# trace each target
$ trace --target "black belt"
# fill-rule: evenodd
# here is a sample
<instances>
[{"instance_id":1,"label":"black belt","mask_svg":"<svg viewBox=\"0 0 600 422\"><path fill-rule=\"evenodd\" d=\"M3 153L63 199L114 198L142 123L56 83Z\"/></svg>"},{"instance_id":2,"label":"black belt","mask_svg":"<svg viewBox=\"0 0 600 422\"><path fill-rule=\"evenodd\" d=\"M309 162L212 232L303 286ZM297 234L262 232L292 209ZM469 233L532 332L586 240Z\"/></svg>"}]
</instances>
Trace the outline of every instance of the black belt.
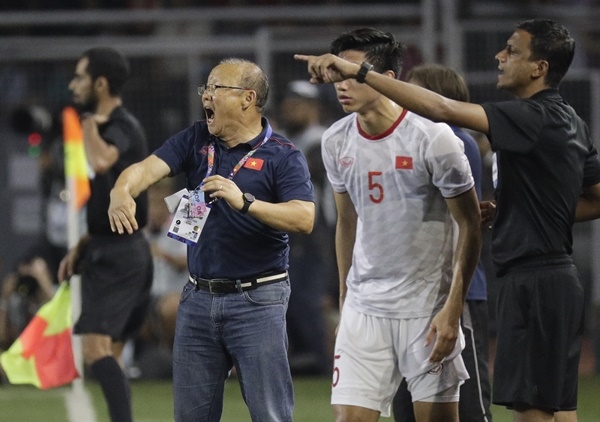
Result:
<instances>
[{"instance_id":1,"label":"black belt","mask_svg":"<svg viewBox=\"0 0 600 422\"><path fill-rule=\"evenodd\" d=\"M283 281L289 277L287 272L282 273L271 274L267 274L262 275L255 278L239 279L204 279L190 274L189 281L196 286L196 288L209 291L214 294L222 294L239 292L256 289L261 286L275 283Z\"/></svg>"}]
</instances>

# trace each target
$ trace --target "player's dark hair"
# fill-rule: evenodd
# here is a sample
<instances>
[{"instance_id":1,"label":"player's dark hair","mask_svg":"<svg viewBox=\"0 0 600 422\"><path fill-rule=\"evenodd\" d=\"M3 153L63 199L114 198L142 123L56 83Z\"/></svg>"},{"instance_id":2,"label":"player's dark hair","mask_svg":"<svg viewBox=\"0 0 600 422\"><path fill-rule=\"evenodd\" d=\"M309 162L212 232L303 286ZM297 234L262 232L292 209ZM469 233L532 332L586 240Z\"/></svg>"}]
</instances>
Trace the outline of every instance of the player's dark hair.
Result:
<instances>
[{"instance_id":1,"label":"player's dark hair","mask_svg":"<svg viewBox=\"0 0 600 422\"><path fill-rule=\"evenodd\" d=\"M130 70L128 61L124 55L114 49L106 47L96 47L88 50L82 54L81 58L88 58L88 63L86 71L90 74L93 82L99 77L105 77L108 82L110 95L115 96L121 95L123 87L129 76Z\"/></svg>"},{"instance_id":2,"label":"player's dark hair","mask_svg":"<svg viewBox=\"0 0 600 422\"><path fill-rule=\"evenodd\" d=\"M371 28L359 28L342 34L332 41L330 48L331 53L337 55L343 51L352 50L361 51L365 53L366 60L374 66L374 70L380 73L390 70L394 71L396 78L399 78L402 68L406 47L401 43L396 41L392 34Z\"/></svg>"},{"instance_id":3,"label":"player's dark hair","mask_svg":"<svg viewBox=\"0 0 600 422\"><path fill-rule=\"evenodd\" d=\"M531 60L544 60L548 62L548 71L545 82L551 87L557 88L572 62L575 50L575 41L568 31L563 25L548 19L534 19L519 23L516 28L530 33L532 37L531 42Z\"/></svg>"}]
</instances>

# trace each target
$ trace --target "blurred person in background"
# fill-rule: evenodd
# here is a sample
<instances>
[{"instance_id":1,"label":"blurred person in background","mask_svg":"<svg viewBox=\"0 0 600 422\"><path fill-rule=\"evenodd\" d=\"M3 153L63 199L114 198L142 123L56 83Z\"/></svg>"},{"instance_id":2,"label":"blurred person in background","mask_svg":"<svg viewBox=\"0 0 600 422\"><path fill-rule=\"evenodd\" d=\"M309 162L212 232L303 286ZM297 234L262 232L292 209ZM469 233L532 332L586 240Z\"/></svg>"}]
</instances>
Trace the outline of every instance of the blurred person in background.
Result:
<instances>
[{"instance_id":1,"label":"blurred person in background","mask_svg":"<svg viewBox=\"0 0 600 422\"><path fill-rule=\"evenodd\" d=\"M16 270L5 276L0 287L0 350L6 350L16 340L40 307L51 299L56 289L56 283L47 263L42 257L35 257L18 264Z\"/></svg>"},{"instance_id":2,"label":"blurred person in background","mask_svg":"<svg viewBox=\"0 0 600 422\"><path fill-rule=\"evenodd\" d=\"M170 214L164 198L174 193L176 184L174 178L165 178L148 189L148 222L143 231L150 243L153 259L154 275L152 287L152 301L147 319L135 341L135 367L140 371L134 377L149 378L172 378L172 352L178 304L182 289L187 281L187 248L185 243L176 241L167 235L173 216Z\"/></svg>"},{"instance_id":3,"label":"blurred person in background","mask_svg":"<svg viewBox=\"0 0 600 422\"><path fill-rule=\"evenodd\" d=\"M150 247L142 231L121 237L112 232L107 215L110 190L121 171L129 165L148 156L145 134L138 121L122 104L122 89L129 76L129 63L122 54L111 48L98 47L86 51L77 62L73 78L69 84L74 103L80 111L84 145L88 164L95 174L90 179L91 195L87 203L87 232L61 261L58 273L59 280L67 279L73 274L80 273L82 295L81 314L74 327L74 333L82 335L83 356L84 362L99 382L113 422L130 422L132 418L130 390L122 366L121 357L125 341L136 334L146 318L153 273ZM136 199L136 217L142 227L147 222L147 197L144 193Z\"/></svg>"},{"instance_id":4,"label":"blurred person in background","mask_svg":"<svg viewBox=\"0 0 600 422\"><path fill-rule=\"evenodd\" d=\"M490 409L491 393L488 364L489 355L488 350L489 336L488 321L487 282L482 260L480 259L477 265L466 296L466 302L461 319L461 327L465 337L465 347L461 353L470 378L460 387L459 414L460 422L492 422L492 417ZM467 85L462 76L452 69L441 65L432 64L416 66L407 73L407 81L458 101L469 102L469 93ZM464 143L465 154L468 159L475 184L478 199L482 201L481 180L482 167L481 156L477 142L468 132L455 126L450 126L454 132ZM404 379L393 401L393 413L395 422L415 422L412 399Z\"/></svg>"},{"instance_id":5,"label":"blurred person in background","mask_svg":"<svg viewBox=\"0 0 600 422\"><path fill-rule=\"evenodd\" d=\"M514 96L513 100L475 104L453 100L415 85L385 77L372 70L368 61L345 60L334 55L310 56L296 55L297 59L307 61L311 81L335 83L357 78L403 107L435 121L441 121L486 134L497 157L497 182L494 202L481 203L483 224L492 223L492 256L500 287L497 305L497 335L492 402L513 410L515 422L576 421L578 374L584 329L584 293L572 257L573 223L600 218L600 162L587 125L561 96L558 89L573 60L575 41L565 26L548 19L532 19L517 24L505 45L494 57L498 62L497 88Z\"/></svg>"},{"instance_id":6,"label":"blurred person in background","mask_svg":"<svg viewBox=\"0 0 600 422\"><path fill-rule=\"evenodd\" d=\"M222 417L225 381L234 367L252 421L290 422L293 416L294 394L288 359L288 344L285 317L290 294L288 232L311 233L314 222L314 193L305 158L286 138L274 132L263 114L269 91L268 77L255 63L235 57L223 60L211 70L206 84L199 85L198 90L206 117L171 137L148 158L124 169L111 192L110 221L114 233L135 233L139 227L134 199L152 185L168 176L185 175L189 198L180 198L171 235L188 243L188 280L183 289L178 309L173 352L173 391L176 422L217 421Z\"/></svg>"},{"instance_id":7,"label":"blurred person in background","mask_svg":"<svg viewBox=\"0 0 600 422\"><path fill-rule=\"evenodd\" d=\"M314 146L320 144L322 134L326 129L321 120L324 113L323 107L324 107L319 87L304 80L293 80L288 83L286 89L285 93L280 105L279 120L286 134L296 147L306 154L309 149Z\"/></svg>"},{"instance_id":8,"label":"blurred person in background","mask_svg":"<svg viewBox=\"0 0 600 422\"><path fill-rule=\"evenodd\" d=\"M331 374L331 354L328 347L330 334L326 312L331 309L329 297L331 286L335 285L334 258L334 235L335 213L331 188L327 182L321 156L321 137L326 128L321 122L324 104L318 87L305 80L295 80L288 83L285 94L280 106L279 120L287 137L305 154L315 192L316 201L315 222L313 232L308 236L290 232L290 280L292 291L286 316L290 346L290 365L293 374L314 375Z\"/></svg>"},{"instance_id":9,"label":"blurred person in background","mask_svg":"<svg viewBox=\"0 0 600 422\"><path fill-rule=\"evenodd\" d=\"M23 260L29 260L36 256L45 260L55 282L62 281L56 279L60 262L67 252L68 191L66 187L65 168L64 163L65 159L60 114L53 114L43 107L36 106L16 108L11 114L11 126L18 133L32 138L39 137L39 154L37 158L41 203L41 224L43 229L38 239L25 251ZM81 212L79 216L81 220L80 227L85 231L85 212Z\"/></svg>"}]
</instances>

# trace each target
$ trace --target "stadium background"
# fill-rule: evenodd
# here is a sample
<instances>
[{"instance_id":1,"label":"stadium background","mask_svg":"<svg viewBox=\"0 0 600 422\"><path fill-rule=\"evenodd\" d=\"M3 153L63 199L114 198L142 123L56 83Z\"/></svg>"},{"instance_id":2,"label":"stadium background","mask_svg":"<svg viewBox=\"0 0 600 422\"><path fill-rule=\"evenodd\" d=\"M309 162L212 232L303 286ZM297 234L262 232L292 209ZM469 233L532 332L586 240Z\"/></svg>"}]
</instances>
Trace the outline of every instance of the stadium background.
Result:
<instances>
[{"instance_id":1,"label":"stadium background","mask_svg":"<svg viewBox=\"0 0 600 422\"><path fill-rule=\"evenodd\" d=\"M600 142L600 25L600 0L559 1L503 1L443 0L361 2L334 0L315 1L239 0L197 1L190 0L62 1L2 0L0 10L0 277L7 273L16 260L38 236L42 226L44 205L41 193L36 153L37 143L28 134L16 131L12 119L16 110L44 109L54 117L70 99L67 87L77 58L87 47L109 45L119 49L131 59L133 77L124 94L125 103L142 122L152 148L201 116L201 105L195 86L206 80L208 72L221 58L235 56L247 58L260 64L269 74L272 89L267 114L276 123L279 104L287 81L307 78L305 66L293 60L293 53L319 54L327 51L330 40L340 32L360 26L372 26L389 31L410 47L404 70L423 62L440 62L460 70L466 76L473 102L507 98L495 89L496 71L495 53L503 47L515 24L524 19L546 17L558 20L570 29L578 43L575 60L560 91L587 122L596 143ZM588 339L599 343L600 271L600 222L578 224L575 228L574 253L588 297ZM331 86L322 86L328 105L324 120L328 124L342 115ZM50 142L57 125L37 129L42 135L42 142ZM493 305L497 286L488 263L490 301ZM492 197L489 177L484 195ZM487 241L483 255L487 255Z\"/></svg>"}]
</instances>

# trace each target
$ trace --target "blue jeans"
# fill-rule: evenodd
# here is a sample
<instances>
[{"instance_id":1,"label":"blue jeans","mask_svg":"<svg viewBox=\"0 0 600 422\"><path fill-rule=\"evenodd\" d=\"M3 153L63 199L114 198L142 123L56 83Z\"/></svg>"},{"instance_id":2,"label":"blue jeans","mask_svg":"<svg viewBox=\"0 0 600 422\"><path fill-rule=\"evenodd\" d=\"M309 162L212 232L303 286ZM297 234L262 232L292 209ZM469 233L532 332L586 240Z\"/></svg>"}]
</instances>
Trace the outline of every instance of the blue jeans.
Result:
<instances>
[{"instance_id":1,"label":"blue jeans","mask_svg":"<svg viewBox=\"0 0 600 422\"><path fill-rule=\"evenodd\" d=\"M290 294L289 280L240 293L215 294L199 289L189 282L184 286L178 310L173 355L173 381L175 422L211 422L220 420L223 406L224 384L232 367L235 366L240 383L242 395L248 407L252 421L269 422L283 422L292 421L294 400L292 380L287 355L288 343L285 316Z\"/></svg>"}]
</instances>

